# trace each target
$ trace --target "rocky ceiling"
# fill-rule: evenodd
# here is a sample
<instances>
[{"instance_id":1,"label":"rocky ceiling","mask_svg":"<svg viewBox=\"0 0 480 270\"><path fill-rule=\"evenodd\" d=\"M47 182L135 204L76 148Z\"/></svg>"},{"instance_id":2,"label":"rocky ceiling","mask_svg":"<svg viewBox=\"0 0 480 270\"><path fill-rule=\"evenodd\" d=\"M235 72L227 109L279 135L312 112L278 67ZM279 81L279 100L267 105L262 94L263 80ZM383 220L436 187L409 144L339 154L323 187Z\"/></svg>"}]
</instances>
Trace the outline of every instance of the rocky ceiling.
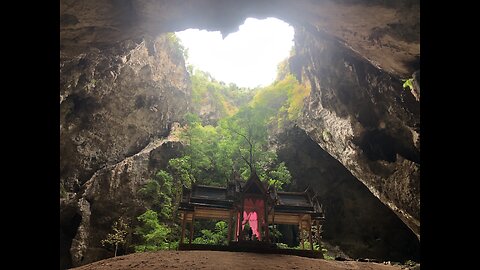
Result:
<instances>
[{"instance_id":1,"label":"rocky ceiling","mask_svg":"<svg viewBox=\"0 0 480 270\"><path fill-rule=\"evenodd\" d=\"M419 0L289 0L179 0L175 1L139 0L86 0L82 1L68 0L60 0L60 28L62 53L73 54L80 52L86 46L100 47L127 39L142 37L143 33L154 36L160 33L195 28L221 31L224 36L237 30L239 25L248 17L262 18L274 17L284 20L295 27L308 25L334 36L379 68L397 77L404 78L409 77L418 68L420 56L420 15Z\"/></svg>"}]
</instances>

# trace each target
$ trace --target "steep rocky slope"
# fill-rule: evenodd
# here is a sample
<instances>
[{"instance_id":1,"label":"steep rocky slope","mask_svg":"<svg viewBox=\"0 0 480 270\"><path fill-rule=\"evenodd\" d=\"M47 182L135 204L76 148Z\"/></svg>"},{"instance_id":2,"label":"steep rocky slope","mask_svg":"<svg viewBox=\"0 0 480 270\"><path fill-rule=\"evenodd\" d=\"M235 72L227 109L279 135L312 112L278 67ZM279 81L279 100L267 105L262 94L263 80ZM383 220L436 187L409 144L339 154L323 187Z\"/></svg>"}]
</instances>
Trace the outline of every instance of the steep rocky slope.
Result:
<instances>
[{"instance_id":1,"label":"steep rocky slope","mask_svg":"<svg viewBox=\"0 0 480 270\"><path fill-rule=\"evenodd\" d=\"M61 200L60 223L61 268L82 264L108 257L109 253L100 245L100 240L104 238L114 220L121 216L132 218L139 215L144 208L136 198L136 191L157 170L165 167L169 158L178 154L177 145L163 142L177 121L181 121L184 114L189 109L190 93L190 83L185 67L183 56L169 37L164 35L156 39L146 37L136 40L129 40L104 48L91 48L85 52L77 55L61 51L60 87L60 170Z\"/></svg>"},{"instance_id":2,"label":"steep rocky slope","mask_svg":"<svg viewBox=\"0 0 480 270\"><path fill-rule=\"evenodd\" d=\"M419 261L420 244L414 233L385 205L377 198L340 163L324 150L315 142L299 127L293 127L278 135L275 143L278 148L279 159L285 161L293 177L293 190L302 190L309 187L319 194L319 199L322 203L326 219L322 229L322 240L328 243L331 247L337 247L350 258L373 258L381 261L388 260L403 262L408 259Z\"/></svg>"},{"instance_id":3,"label":"steep rocky slope","mask_svg":"<svg viewBox=\"0 0 480 270\"><path fill-rule=\"evenodd\" d=\"M153 139L163 137L168 134L171 123L180 121L183 114L188 108L190 98L189 79L186 71L183 56L165 34L156 40L147 37L136 40L128 40L103 49L92 47L82 54L72 55L61 50L60 80L60 181L68 191L75 191L99 169L106 165L115 163L140 151Z\"/></svg>"},{"instance_id":4,"label":"steep rocky slope","mask_svg":"<svg viewBox=\"0 0 480 270\"><path fill-rule=\"evenodd\" d=\"M419 103L410 91L404 90L400 79L379 69L346 46L343 42L311 27L296 31L295 46L296 54L291 63L291 69L298 77L310 83L311 92L305 103L304 113L299 122L299 126L326 151L341 163L377 197L394 211L420 239L420 116Z\"/></svg>"},{"instance_id":5,"label":"steep rocky slope","mask_svg":"<svg viewBox=\"0 0 480 270\"><path fill-rule=\"evenodd\" d=\"M168 160L178 156L182 146L173 138L154 140L138 153L119 162L101 169L94 174L81 188L78 192L60 200L60 267L62 268L85 264L91 262L110 257L112 253L101 246L101 240L111 231L112 223L120 217L126 218L135 223L133 219L143 213L148 206L144 201L139 199L137 195L139 190L155 172L162 168L166 168Z\"/></svg>"}]
</instances>

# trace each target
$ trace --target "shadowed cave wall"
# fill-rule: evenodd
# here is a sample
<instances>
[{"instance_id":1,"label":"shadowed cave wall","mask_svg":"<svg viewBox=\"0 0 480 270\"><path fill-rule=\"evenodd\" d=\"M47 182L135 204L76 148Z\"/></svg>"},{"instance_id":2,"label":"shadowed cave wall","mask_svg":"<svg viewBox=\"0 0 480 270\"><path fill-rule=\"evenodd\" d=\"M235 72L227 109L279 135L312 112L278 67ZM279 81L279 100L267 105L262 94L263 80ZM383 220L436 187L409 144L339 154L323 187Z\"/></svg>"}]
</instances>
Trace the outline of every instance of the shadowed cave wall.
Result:
<instances>
[{"instance_id":1,"label":"shadowed cave wall","mask_svg":"<svg viewBox=\"0 0 480 270\"><path fill-rule=\"evenodd\" d=\"M165 160L178 154L175 139L167 136L189 108L191 86L183 59L174 49L167 36L161 33L186 29L190 27L221 31L225 35L236 30L246 17L264 18L271 16L283 19L296 28L295 55L289 65L298 78L310 84L313 91L305 102L304 114L297 124L314 142L350 172L348 188L326 199L332 223L326 225L325 237L347 249L354 256L400 257L415 254L418 243L412 240L409 244L385 235L379 228L366 227L374 216L350 206L358 201L386 218L380 223L393 231L397 230L411 239L405 231L404 223L420 238L419 101L401 87L401 79L409 77L419 68L419 1L394 1L390 2L371 0L313 1L221 1L217 0L151 1L142 0L100 1L79 1L61 0L60 5L60 186L66 193L60 200L60 226L61 268L79 265L111 256L99 243L115 219L121 216L135 216L143 209L135 195L138 188L157 170L165 166ZM338 181L328 177L317 183L320 191ZM356 221L359 225L349 229L341 219ZM298 184L314 181L312 176L301 176ZM318 175L318 167L312 165L312 175ZM367 199L367 192L380 200ZM380 201L389 208L381 208Z\"/></svg>"},{"instance_id":2,"label":"shadowed cave wall","mask_svg":"<svg viewBox=\"0 0 480 270\"><path fill-rule=\"evenodd\" d=\"M352 258L371 258L382 260L404 261L408 259L419 260L420 244L414 233L404 224L400 222L397 216L377 198L341 164L319 146L300 128L295 127L285 131L279 135L277 142L279 159L286 162L294 180L291 186L292 190L305 190L305 188L310 187L319 194L319 201L322 203L326 219L322 229L322 239L331 245L336 246L348 256Z\"/></svg>"}]
</instances>

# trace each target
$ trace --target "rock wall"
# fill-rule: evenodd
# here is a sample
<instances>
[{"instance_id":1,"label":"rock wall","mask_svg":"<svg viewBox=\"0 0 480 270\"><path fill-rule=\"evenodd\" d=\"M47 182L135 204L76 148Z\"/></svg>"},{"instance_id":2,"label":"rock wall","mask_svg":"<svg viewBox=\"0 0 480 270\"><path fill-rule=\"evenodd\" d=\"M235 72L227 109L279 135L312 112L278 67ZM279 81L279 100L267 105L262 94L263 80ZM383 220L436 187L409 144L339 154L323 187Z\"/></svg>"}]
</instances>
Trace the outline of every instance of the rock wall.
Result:
<instances>
[{"instance_id":1,"label":"rock wall","mask_svg":"<svg viewBox=\"0 0 480 270\"><path fill-rule=\"evenodd\" d=\"M298 78L309 83L311 87L311 93L305 104L304 112L298 124L318 145L341 163L378 198L395 212L420 239L420 116L419 103L409 90L404 90L400 79L378 68L355 52L341 41L313 27L306 27L295 32L295 56L290 63L290 68Z\"/></svg>"},{"instance_id":2,"label":"rock wall","mask_svg":"<svg viewBox=\"0 0 480 270\"><path fill-rule=\"evenodd\" d=\"M169 133L171 123L181 121L183 115L189 109L190 95L190 82L185 67L183 56L167 36L163 35L155 40L147 37L136 40L128 40L103 49L92 47L87 51L76 55L61 51L60 76L60 181L67 191L76 192L83 183L92 177L95 172L104 166L114 164L140 151L153 139L164 137Z\"/></svg>"},{"instance_id":3,"label":"rock wall","mask_svg":"<svg viewBox=\"0 0 480 270\"><path fill-rule=\"evenodd\" d=\"M144 212L148 207L137 195L138 190L160 169L165 169L170 159L180 156L182 145L174 138L154 140L138 153L119 162L101 169L94 174L81 188L76 194L70 193L67 198L62 198L60 202L60 223L61 253L60 268L63 269L74 266L78 266L113 256L113 253L102 247L101 242L111 230L112 223L120 217L127 218L136 225L134 218Z\"/></svg>"},{"instance_id":4,"label":"rock wall","mask_svg":"<svg viewBox=\"0 0 480 270\"><path fill-rule=\"evenodd\" d=\"M180 146L165 142L165 138L170 134L175 122L182 121L183 116L190 108L191 85L185 66L183 56L176 46L174 41L165 34L155 39L147 37L120 42L107 47L91 47L85 52L77 54L73 51L61 51L60 78L60 182L62 191L60 206L60 241L61 253L60 268L76 266L111 256L109 252L100 245L100 240L104 238L114 221L120 216L131 218L139 215L145 208L136 198L136 191L158 170L165 167L169 158L178 155Z\"/></svg>"},{"instance_id":5,"label":"rock wall","mask_svg":"<svg viewBox=\"0 0 480 270\"><path fill-rule=\"evenodd\" d=\"M276 143L280 160L285 161L292 175L292 190L304 190L307 186L317 192L325 213L326 220L322 228L322 241L328 243L330 247L337 247L338 251L353 259L362 258L376 259L382 261L394 261L403 262L408 259L419 261L420 243L415 235L394 213L375 196L339 162L324 150L303 131L297 127L293 127L276 136ZM333 248L330 252L335 252Z\"/></svg>"}]
</instances>

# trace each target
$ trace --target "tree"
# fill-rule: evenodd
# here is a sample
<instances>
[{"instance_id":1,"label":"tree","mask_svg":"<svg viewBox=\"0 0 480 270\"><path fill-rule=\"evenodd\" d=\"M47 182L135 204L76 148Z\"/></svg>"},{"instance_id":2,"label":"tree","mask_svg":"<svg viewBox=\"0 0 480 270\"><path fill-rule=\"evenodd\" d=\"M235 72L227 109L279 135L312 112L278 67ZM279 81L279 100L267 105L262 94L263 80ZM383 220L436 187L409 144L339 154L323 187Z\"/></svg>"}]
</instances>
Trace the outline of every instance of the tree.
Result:
<instances>
[{"instance_id":1,"label":"tree","mask_svg":"<svg viewBox=\"0 0 480 270\"><path fill-rule=\"evenodd\" d=\"M186 116L188 124L180 137L186 145L183 157L169 160L169 167L172 171L174 176L183 184L189 186L194 183L223 186L230 178L232 172L237 172L246 180L253 172L257 173L262 181L272 184L281 189L283 185L290 182L291 177L285 164L278 163L276 153L268 145L268 132L267 127L269 122L276 114L276 110L272 111L272 107L258 105L244 106L235 115L222 119L216 128L209 125L203 126L198 117L191 115Z\"/></svg>"},{"instance_id":2,"label":"tree","mask_svg":"<svg viewBox=\"0 0 480 270\"><path fill-rule=\"evenodd\" d=\"M228 226L226 222L224 221L220 221L215 224L215 230L213 233L211 230L205 229L201 230L202 236L194 239L193 243L198 244L204 244L223 245L227 245L228 243L227 237L228 231Z\"/></svg>"},{"instance_id":3,"label":"tree","mask_svg":"<svg viewBox=\"0 0 480 270\"><path fill-rule=\"evenodd\" d=\"M268 181L269 185L274 186L278 190L282 190L284 185L290 183L291 181L291 175L289 171L284 162L281 162L274 168L268 171L264 177L265 181Z\"/></svg>"},{"instance_id":4,"label":"tree","mask_svg":"<svg viewBox=\"0 0 480 270\"><path fill-rule=\"evenodd\" d=\"M173 179L171 175L167 172L163 170L160 170L138 191L141 198L145 201L149 202L154 210L160 212L162 219L172 219L172 193L175 193L172 190L172 185Z\"/></svg>"},{"instance_id":5,"label":"tree","mask_svg":"<svg viewBox=\"0 0 480 270\"><path fill-rule=\"evenodd\" d=\"M143 224L135 228L135 233L143 238L143 243L135 246L135 251L138 252L150 251L163 250L170 249L171 246L168 237L171 232L170 228L164 224L160 224L158 218L158 214L154 211L149 209L137 218L137 219Z\"/></svg>"},{"instance_id":6,"label":"tree","mask_svg":"<svg viewBox=\"0 0 480 270\"><path fill-rule=\"evenodd\" d=\"M118 247L118 246L125 243L126 241L126 237L128 233L129 227L126 221L121 217L116 221L115 221L112 227L113 232L108 234L107 235L106 239L102 240L101 241L102 246L113 246L115 247L114 251L114 255L116 258Z\"/></svg>"},{"instance_id":7,"label":"tree","mask_svg":"<svg viewBox=\"0 0 480 270\"><path fill-rule=\"evenodd\" d=\"M169 160L169 167L174 177L183 185L189 186L193 183L212 185L224 185L229 179L233 172L238 172L245 180L255 171L261 180L275 186L280 189L291 181L291 176L285 164L279 163L275 151L269 147L269 127L280 127L294 122L301 114L305 98L309 95L310 89L307 85L299 83L289 71L286 61L279 66L279 75L275 83L264 88L258 88L254 90L243 90L232 84L226 85L218 83L209 73L198 70L193 71L192 82L192 99L194 107L203 103L226 109L231 105L236 108L228 113L222 113L222 118L217 122L217 126L203 125L201 119L192 113L185 116L187 124L180 137L186 146L183 157Z\"/></svg>"}]
</instances>

